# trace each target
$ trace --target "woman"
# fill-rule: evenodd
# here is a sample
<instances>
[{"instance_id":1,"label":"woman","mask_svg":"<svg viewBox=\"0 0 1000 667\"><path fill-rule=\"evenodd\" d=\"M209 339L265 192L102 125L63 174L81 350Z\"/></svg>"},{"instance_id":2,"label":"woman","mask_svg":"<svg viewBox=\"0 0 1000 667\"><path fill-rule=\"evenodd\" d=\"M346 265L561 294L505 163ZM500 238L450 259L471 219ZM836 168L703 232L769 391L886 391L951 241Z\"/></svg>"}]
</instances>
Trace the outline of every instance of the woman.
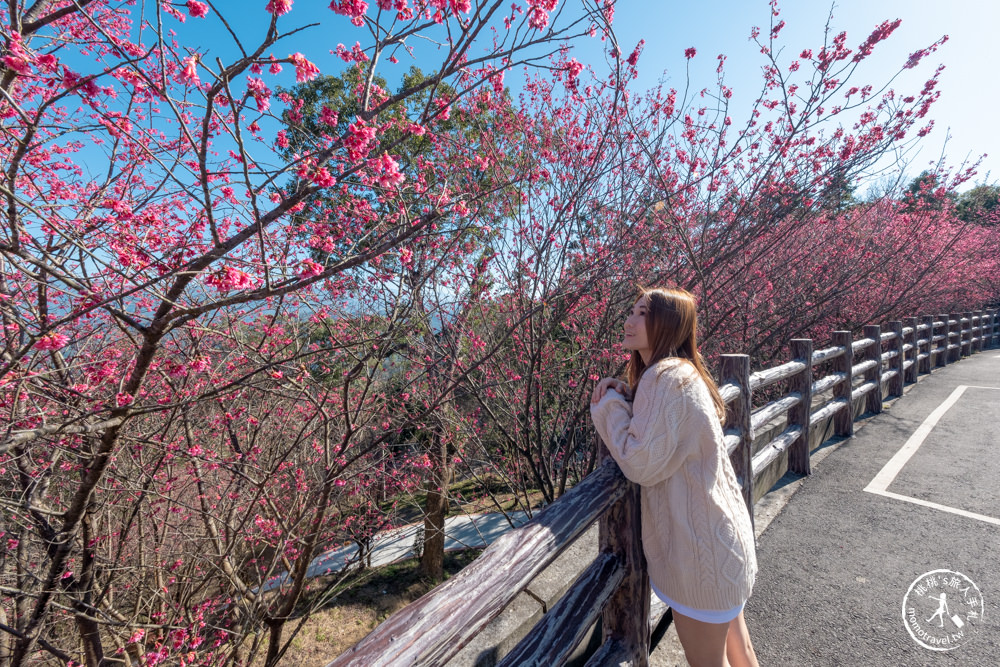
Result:
<instances>
[{"instance_id":1,"label":"woman","mask_svg":"<svg viewBox=\"0 0 1000 667\"><path fill-rule=\"evenodd\" d=\"M743 607L750 594L757 568L752 525L724 445L721 423L726 407L697 349L695 298L685 290L660 288L642 291L624 325L624 347L633 352L628 367L628 385L614 378L601 379L593 393L591 411L596 428L626 477L641 485L642 540L654 593L672 608L675 627L690 666L754 667L758 665L744 620ZM635 396L631 405L625 397Z\"/></svg>"}]
</instances>

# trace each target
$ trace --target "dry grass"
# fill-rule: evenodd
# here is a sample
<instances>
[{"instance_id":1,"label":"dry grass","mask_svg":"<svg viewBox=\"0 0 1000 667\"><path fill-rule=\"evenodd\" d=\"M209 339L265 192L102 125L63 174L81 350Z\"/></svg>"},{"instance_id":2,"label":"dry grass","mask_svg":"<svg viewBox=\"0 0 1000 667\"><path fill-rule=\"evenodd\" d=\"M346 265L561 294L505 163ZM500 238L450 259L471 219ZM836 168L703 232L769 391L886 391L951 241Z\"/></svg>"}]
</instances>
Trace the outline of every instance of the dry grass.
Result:
<instances>
[{"instance_id":1,"label":"dry grass","mask_svg":"<svg viewBox=\"0 0 1000 667\"><path fill-rule=\"evenodd\" d=\"M415 559L395 563L381 568L355 573L336 587L336 596L323 609L314 612L292 639L280 664L298 667L322 667L358 642L379 624L433 588L437 584L423 578L419 572L419 563ZM493 496L507 512L519 508L524 500L507 491L497 479L487 478L479 481L465 480L452 485L448 492L452 499L451 515L496 512L497 504L483 491L482 482L489 484ZM403 524L422 520L423 495L416 495L396 505L397 522ZM445 553L445 578L458 572L478 556L479 550ZM527 497L534 510L545 504L541 492L533 492ZM314 590L322 590L329 581L319 577L314 583ZM294 621L287 626L289 632L299 624ZM311 606L307 600L303 607ZM262 647L261 655L267 651Z\"/></svg>"},{"instance_id":2,"label":"dry grass","mask_svg":"<svg viewBox=\"0 0 1000 667\"><path fill-rule=\"evenodd\" d=\"M342 592L324 609L313 614L292 640L280 664L300 667L322 667L355 644L384 620L433 588L435 583L423 578L419 572L419 563L415 560L408 560L371 571L359 573L342 586ZM447 553L445 557L446 578L456 573L476 558L479 550Z\"/></svg>"}]
</instances>

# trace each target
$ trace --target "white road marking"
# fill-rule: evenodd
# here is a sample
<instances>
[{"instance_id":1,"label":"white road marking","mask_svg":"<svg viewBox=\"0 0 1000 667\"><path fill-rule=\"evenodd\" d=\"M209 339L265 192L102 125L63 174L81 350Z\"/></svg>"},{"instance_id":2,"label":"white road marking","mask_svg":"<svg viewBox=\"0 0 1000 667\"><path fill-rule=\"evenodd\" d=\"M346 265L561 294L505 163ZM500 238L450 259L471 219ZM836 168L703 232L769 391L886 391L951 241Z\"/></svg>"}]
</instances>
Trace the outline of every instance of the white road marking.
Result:
<instances>
[{"instance_id":1,"label":"white road marking","mask_svg":"<svg viewBox=\"0 0 1000 667\"><path fill-rule=\"evenodd\" d=\"M1000 519L972 512L939 504L886 491L867 488L865 490L873 494L906 502L920 506L929 508L1000 526Z\"/></svg>"},{"instance_id":2,"label":"white road marking","mask_svg":"<svg viewBox=\"0 0 1000 667\"><path fill-rule=\"evenodd\" d=\"M943 416L957 401L967 387L963 385L959 385L946 400L931 413L910 437L902 447L886 464L865 489L865 491L876 493L886 490L904 466L917 450Z\"/></svg>"},{"instance_id":3,"label":"white road marking","mask_svg":"<svg viewBox=\"0 0 1000 667\"><path fill-rule=\"evenodd\" d=\"M955 508L887 491L888 487L924 441L943 416L958 400L967 388L1000 389L996 387L982 387L959 385L946 400L931 413L868 485L864 490L870 493L982 521L1000 526L1000 519Z\"/></svg>"}]
</instances>

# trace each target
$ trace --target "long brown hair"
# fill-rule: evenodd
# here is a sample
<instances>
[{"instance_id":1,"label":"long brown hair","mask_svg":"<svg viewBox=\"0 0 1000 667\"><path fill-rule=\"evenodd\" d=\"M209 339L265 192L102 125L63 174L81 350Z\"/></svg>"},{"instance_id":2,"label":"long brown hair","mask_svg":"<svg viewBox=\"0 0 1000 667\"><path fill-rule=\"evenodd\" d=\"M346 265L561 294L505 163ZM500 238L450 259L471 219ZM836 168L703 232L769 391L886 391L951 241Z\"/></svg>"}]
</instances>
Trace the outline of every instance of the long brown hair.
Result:
<instances>
[{"instance_id":1,"label":"long brown hair","mask_svg":"<svg viewBox=\"0 0 1000 667\"><path fill-rule=\"evenodd\" d=\"M646 334L651 350L650 362L646 364L638 352L633 351L627 367L627 377L633 395L645 370L660 360L669 357L681 358L692 364L707 386L720 419L724 421L726 408L713 378L707 370L697 345L697 304L695 296L680 288L640 288L638 298L646 297Z\"/></svg>"}]
</instances>

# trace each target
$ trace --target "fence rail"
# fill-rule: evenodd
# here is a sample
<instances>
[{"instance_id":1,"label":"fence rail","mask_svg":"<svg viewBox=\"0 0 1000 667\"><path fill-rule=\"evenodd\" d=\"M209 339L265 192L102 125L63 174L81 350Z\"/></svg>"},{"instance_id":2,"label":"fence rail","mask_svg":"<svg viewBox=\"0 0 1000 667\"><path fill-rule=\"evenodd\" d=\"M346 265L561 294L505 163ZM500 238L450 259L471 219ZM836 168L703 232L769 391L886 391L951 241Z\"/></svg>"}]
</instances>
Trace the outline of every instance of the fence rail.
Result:
<instances>
[{"instance_id":1,"label":"fence rail","mask_svg":"<svg viewBox=\"0 0 1000 667\"><path fill-rule=\"evenodd\" d=\"M599 618L604 641L587 665L624 664L647 666L651 628L671 615L661 604L651 609L649 583L639 539L639 488L626 480L605 450L597 470L526 524L500 538L457 575L385 621L353 648L330 663L328 667L392 665L441 665L447 662L510 603L531 580L597 520L600 527L600 554L534 628L498 664L508 666L529 664L562 665ZM754 503L787 471L809 475L811 451L830 436L852 436L857 414L881 412L883 396L900 397L906 383L917 382L918 376L1000 343L1000 310L905 318L882 326L865 326L861 338L855 341L849 331L833 331L831 346L814 352L812 339L790 340L791 361L752 373L747 355L723 355L718 386L728 409L724 425L725 442L752 519ZM755 409L753 392L785 382L784 392ZM825 368L823 376L815 377L816 367Z\"/></svg>"}]
</instances>

